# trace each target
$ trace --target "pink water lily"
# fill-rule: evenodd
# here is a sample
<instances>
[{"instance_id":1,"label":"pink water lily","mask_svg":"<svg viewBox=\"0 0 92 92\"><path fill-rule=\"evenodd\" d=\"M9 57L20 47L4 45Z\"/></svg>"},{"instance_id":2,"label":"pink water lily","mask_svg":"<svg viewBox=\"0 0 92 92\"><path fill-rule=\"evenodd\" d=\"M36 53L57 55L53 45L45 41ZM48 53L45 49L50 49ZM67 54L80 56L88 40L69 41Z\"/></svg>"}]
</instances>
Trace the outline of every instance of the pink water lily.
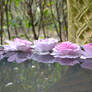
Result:
<instances>
[{"instance_id":1,"label":"pink water lily","mask_svg":"<svg viewBox=\"0 0 92 92\"><path fill-rule=\"evenodd\" d=\"M7 51L27 51L25 52L30 51L31 47L32 42L31 44L31 42L26 40L22 40L18 38L15 38L14 41L8 41L10 40L6 41L8 44L9 45L4 45L4 49Z\"/></svg>"},{"instance_id":2,"label":"pink water lily","mask_svg":"<svg viewBox=\"0 0 92 92\"><path fill-rule=\"evenodd\" d=\"M70 42L63 42L58 44L57 44L53 50L54 51L50 54L53 55L54 55L56 62L58 62L62 65L70 65L71 66L76 64L79 63L78 59L81 55L81 51L80 47L76 44L74 44Z\"/></svg>"},{"instance_id":3,"label":"pink water lily","mask_svg":"<svg viewBox=\"0 0 92 92\"><path fill-rule=\"evenodd\" d=\"M76 44L74 44L70 42L64 42L57 44L53 50L52 56L53 54L55 57L64 58L77 58L81 56L81 51L80 46L79 46Z\"/></svg>"},{"instance_id":4,"label":"pink water lily","mask_svg":"<svg viewBox=\"0 0 92 92\"><path fill-rule=\"evenodd\" d=\"M35 51L42 52L48 52L52 50L55 46L57 43L59 41L53 38L45 38L47 39L35 40L34 42L34 46L33 47Z\"/></svg>"},{"instance_id":5,"label":"pink water lily","mask_svg":"<svg viewBox=\"0 0 92 92\"><path fill-rule=\"evenodd\" d=\"M26 40L22 40L18 38L15 38L14 41L5 41L9 44L8 45L4 45L5 54L5 58L6 56L8 58L8 62L12 62L17 61L15 62L19 63L23 62L29 59L31 59L32 50L31 52L32 49L31 46L32 43L31 42Z\"/></svg>"},{"instance_id":6,"label":"pink water lily","mask_svg":"<svg viewBox=\"0 0 92 92\"><path fill-rule=\"evenodd\" d=\"M83 48L83 49L82 53L84 57L88 58L92 58L92 43L87 44L82 46Z\"/></svg>"}]
</instances>

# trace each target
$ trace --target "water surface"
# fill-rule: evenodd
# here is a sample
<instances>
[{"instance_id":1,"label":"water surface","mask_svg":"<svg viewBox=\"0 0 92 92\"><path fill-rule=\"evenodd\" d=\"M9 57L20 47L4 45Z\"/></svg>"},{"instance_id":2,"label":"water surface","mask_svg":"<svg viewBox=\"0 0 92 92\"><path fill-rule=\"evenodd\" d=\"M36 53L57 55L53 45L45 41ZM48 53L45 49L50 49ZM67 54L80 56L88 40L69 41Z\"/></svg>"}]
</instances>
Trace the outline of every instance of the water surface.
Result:
<instances>
[{"instance_id":1,"label":"water surface","mask_svg":"<svg viewBox=\"0 0 92 92\"><path fill-rule=\"evenodd\" d=\"M32 60L30 60L20 64L15 63L8 63L6 59L0 61L0 92L92 92L92 70L83 69L79 66L81 65L76 65L71 67L69 66L62 66L57 63L51 64L47 64L36 62Z\"/></svg>"}]
</instances>

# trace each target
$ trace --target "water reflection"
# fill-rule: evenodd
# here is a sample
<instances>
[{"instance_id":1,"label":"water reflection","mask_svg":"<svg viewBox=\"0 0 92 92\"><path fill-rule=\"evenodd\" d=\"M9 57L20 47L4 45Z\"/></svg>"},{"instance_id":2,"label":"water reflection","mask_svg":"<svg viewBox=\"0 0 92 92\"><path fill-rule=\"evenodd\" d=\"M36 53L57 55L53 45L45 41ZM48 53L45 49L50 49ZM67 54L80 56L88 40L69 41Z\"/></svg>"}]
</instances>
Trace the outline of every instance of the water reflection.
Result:
<instances>
[{"instance_id":1,"label":"water reflection","mask_svg":"<svg viewBox=\"0 0 92 92\"><path fill-rule=\"evenodd\" d=\"M32 59L38 62L47 63L54 63L55 61L53 56L49 54L44 55L40 55L36 53L35 52L32 56Z\"/></svg>"},{"instance_id":2,"label":"water reflection","mask_svg":"<svg viewBox=\"0 0 92 92\"><path fill-rule=\"evenodd\" d=\"M4 56L8 58L8 62L12 62L16 61L17 63L21 63L27 61L29 59L31 59L32 53L33 52L28 52L16 51L10 51L6 53L5 54Z\"/></svg>"},{"instance_id":3,"label":"water reflection","mask_svg":"<svg viewBox=\"0 0 92 92\"><path fill-rule=\"evenodd\" d=\"M92 71L84 69L82 69L79 65L75 65L77 66L70 67L65 71L64 70L66 69L63 69L63 73L64 71L65 73L63 75L61 71L61 77L59 80L58 79L54 85L51 85L53 86L49 88L47 92L92 92L92 85L91 87L92 83Z\"/></svg>"},{"instance_id":4,"label":"water reflection","mask_svg":"<svg viewBox=\"0 0 92 92\"><path fill-rule=\"evenodd\" d=\"M79 65L83 68L90 69L92 70L92 62L91 64L92 58L88 59L84 58L86 59L80 58L63 58L55 57L51 55L48 53L42 54L42 55L38 53L27 52L15 51L10 51L4 54L2 54L4 58L7 58L8 62L12 62L16 61L16 63L22 63L29 60L30 59L32 59L37 62L48 63L53 63L57 62L62 65L71 66L73 66L77 64L81 64Z\"/></svg>"},{"instance_id":5,"label":"water reflection","mask_svg":"<svg viewBox=\"0 0 92 92\"><path fill-rule=\"evenodd\" d=\"M91 88L92 82L92 71L81 68L80 65L70 66L62 66L57 63L50 64L46 64L37 62L32 61L34 60L29 60L20 64L14 63L16 62L10 63L5 60L7 59L2 59L4 60L0 61L0 92L92 92L92 86Z\"/></svg>"},{"instance_id":6,"label":"water reflection","mask_svg":"<svg viewBox=\"0 0 92 92\"><path fill-rule=\"evenodd\" d=\"M81 60L82 63L81 66L83 68L92 70L92 59L90 58L88 59Z\"/></svg>"},{"instance_id":7,"label":"water reflection","mask_svg":"<svg viewBox=\"0 0 92 92\"><path fill-rule=\"evenodd\" d=\"M44 64L35 62L31 60L28 61L20 64L13 63L9 63L5 60L4 60L0 62L0 66L1 64L0 68L1 72L0 70L0 92L45 92L45 90L46 90L60 78L60 70L59 68L61 67L56 67L56 65L54 64Z\"/></svg>"}]
</instances>

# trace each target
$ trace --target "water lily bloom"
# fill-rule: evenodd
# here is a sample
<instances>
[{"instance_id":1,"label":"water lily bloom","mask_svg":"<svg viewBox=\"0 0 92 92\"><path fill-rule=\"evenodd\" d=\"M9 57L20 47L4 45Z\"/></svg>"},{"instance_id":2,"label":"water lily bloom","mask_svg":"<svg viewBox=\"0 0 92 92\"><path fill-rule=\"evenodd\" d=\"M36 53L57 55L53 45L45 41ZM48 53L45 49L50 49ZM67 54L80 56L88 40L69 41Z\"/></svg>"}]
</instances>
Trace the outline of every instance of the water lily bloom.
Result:
<instances>
[{"instance_id":1,"label":"water lily bloom","mask_svg":"<svg viewBox=\"0 0 92 92\"><path fill-rule=\"evenodd\" d=\"M4 49L6 54L5 53L5 57L7 57L9 62L12 62L17 61L15 62L19 63L23 62L31 58L32 51L30 50L32 50L31 45L32 43L31 42L26 40L22 40L18 38L15 38L14 41L7 41L8 45L4 45Z\"/></svg>"},{"instance_id":2,"label":"water lily bloom","mask_svg":"<svg viewBox=\"0 0 92 92\"><path fill-rule=\"evenodd\" d=\"M82 46L83 50L82 53L84 57L88 58L92 58L92 43L90 43Z\"/></svg>"},{"instance_id":3,"label":"water lily bloom","mask_svg":"<svg viewBox=\"0 0 92 92\"><path fill-rule=\"evenodd\" d=\"M32 43L31 42L26 40L22 40L18 38L15 38L14 41L5 41L9 44L8 45L4 45L5 52L6 51L26 51L26 52L31 50L31 45Z\"/></svg>"},{"instance_id":4,"label":"water lily bloom","mask_svg":"<svg viewBox=\"0 0 92 92\"><path fill-rule=\"evenodd\" d=\"M64 42L57 44L53 50L54 51L50 54L55 56L53 57L56 57L56 62L57 60L60 64L65 65L73 65L77 63L79 63L79 61L77 60L81 55L81 51L80 46L79 46L76 44L69 42Z\"/></svg>"},{"instance_id":5,"label":"water lily bloom","mask_svg":"<svg viewBox=\"0 0 92 92\"><path fill-rule=\"evenodd\" d=\"M47 38L45 39L35 40L34 43L34 47L33 45L34 50L40 52L40 53L44 53L48 54L49 53L45 53L51 51L55 46L57 43L59 41L53 38Z\"/></svg>"},{"instance_id":6,"label":"water lily bloom","mask_svg":"<svg viewBox=\"0 0 92 92\"><path fill-rule=\"evenodd\" d=\"M77 58L81 56L81 51L80 46L79 46L76 44L74 44L70 42L64 42L57 44L53 50L52 56L53 54L55 57L66 58Z\"/></svg>"}]
</instances>

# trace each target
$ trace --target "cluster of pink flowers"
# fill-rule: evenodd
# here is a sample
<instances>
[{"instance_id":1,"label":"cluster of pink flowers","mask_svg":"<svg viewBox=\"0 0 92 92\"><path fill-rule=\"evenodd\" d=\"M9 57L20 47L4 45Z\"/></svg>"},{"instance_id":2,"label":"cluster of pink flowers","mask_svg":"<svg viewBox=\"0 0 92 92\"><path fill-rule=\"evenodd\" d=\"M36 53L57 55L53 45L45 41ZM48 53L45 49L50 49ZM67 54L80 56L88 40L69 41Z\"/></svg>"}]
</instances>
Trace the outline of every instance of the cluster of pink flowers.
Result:
<instances>
[{"instance_id":1,"label":"cluster of pink flowers","mask_svg":"<svg viewBox=\"0 0 92 92\"><path fill-rule=\"evenodd\" d=\"M81 60L84 59L92 58L92 43L91 43L84 45L80 46L71 42L67 41L68 42L62 42L58 43L58 40L53 38L49 38L37 40L34 41L32 45L32 42L26 40L22 40L18 38L16 38L12 41L7 41L5 42L9 44L8 45L4 45L2 46L3 48L4 49L0 50L2 53L0 53L0 56L5 57L5 56L9 58L7 59L11 62L15 60L20 63L19 61L19 59L21 62L24 61L28 59L30 59L36 55L35 59L42 60L37 57L43 57L44 55L44 59L46 54L47 56L50 55L51 57L50 57L52 61L52 56L53 56L54 57L54 61L52 62L58 62L63 65L71 65L71 66L75 64L80 63ZM17 57L22 57L21 59L22 59L22 61L20 60L20 58L17 58ZM25 57L23 58L23 55ZM14 53L12 54L9 53ZM10 56L8 55L9 54L10 54ZM46 61L47 63L47 60Z\"/></svg>"}]
</instances>

